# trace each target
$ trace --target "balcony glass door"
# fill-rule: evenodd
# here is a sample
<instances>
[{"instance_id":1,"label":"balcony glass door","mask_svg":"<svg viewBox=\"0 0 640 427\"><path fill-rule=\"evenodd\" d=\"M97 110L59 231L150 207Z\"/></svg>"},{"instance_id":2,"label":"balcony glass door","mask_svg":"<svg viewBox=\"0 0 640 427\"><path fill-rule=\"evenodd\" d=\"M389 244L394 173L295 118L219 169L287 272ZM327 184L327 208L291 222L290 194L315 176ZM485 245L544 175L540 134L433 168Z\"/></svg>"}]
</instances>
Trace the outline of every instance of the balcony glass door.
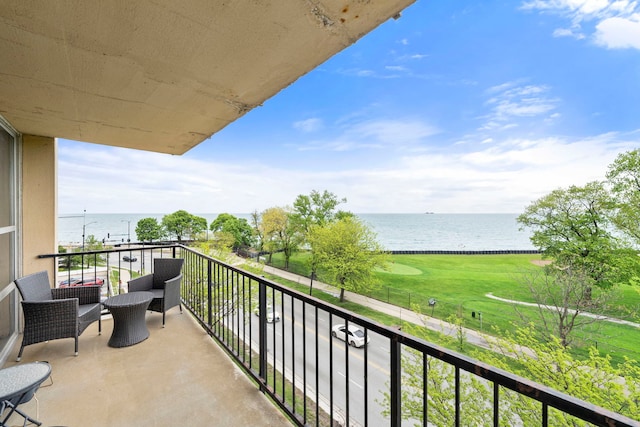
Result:
<instances>
[{"instance_id":1,"label":"balcony glass door","mask_svg":"<svg viewBox=\"0 0 640 427\"><path fill-rule=\"evenodd\" d=\"M12 343L12 338L17 332L17 305L16 290L12 283L16 275L17 243L17 232L16 193L17 171L16 136L4 124L0 116L0 364L5 359L9 350L8 346Z\"/></svg>"}]
</instances>

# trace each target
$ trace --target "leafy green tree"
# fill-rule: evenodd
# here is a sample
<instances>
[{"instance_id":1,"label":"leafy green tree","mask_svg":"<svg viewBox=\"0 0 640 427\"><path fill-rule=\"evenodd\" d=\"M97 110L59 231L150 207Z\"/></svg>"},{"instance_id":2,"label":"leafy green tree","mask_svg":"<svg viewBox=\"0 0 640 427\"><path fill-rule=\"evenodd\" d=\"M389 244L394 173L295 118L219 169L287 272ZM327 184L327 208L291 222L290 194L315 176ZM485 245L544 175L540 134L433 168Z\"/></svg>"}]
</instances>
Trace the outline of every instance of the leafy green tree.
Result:
<instances>
[{"instance_id":1,"label":"leafy green tree","mask_svg":"<svg viewBox=\"0 0 640 427\"><path fill-rule=\"evenodd\" d=\"M84 251L98 251L104 248L102 241L97 240L95 236L91 234L86 237L85 242L85 247ZM92 266L104 261L104 257L100 255L96 254L97 255L87 255L80 258L84 259L83 263L88 267Z\"/></svg>"},{"instance_id":2,"label":"leafy green tree","mask_svg":"<svg viewBox=\"0 0 640 427\"><path fill-rule=\"evenodd\" d=\"M85 250L88 251L93 251L102 250L103 246L102 241L99 241L93 234L89 234L91 235L88 235L85 241Z\"/></svg>"},{"instance_id":3,"label":"leafy green tree","mask_svg":"<svg viewBox=\"0 0 640 427\"><path fill-rule=\"evenodd\" d=\"M258 251L262 251L263 249L265 239L262 228L260 225L262 220L261 215L257 210L253 210L255 211L251 213L251 225L253 230L253 234L255 238L254 243L255 247Z\"/></svg>"},{"instance_id":4,"label":"leafy green tree","mask_svg":"<svg viewBox=\"0 0 640 427\"><path fill-rule=\"evenodd\" d=\"M637 362L625 358L625 362L614 366L609 355L601 355L596 348L591 347L588 357L582 360L575 359L567 348L563 346L559 338L541 340L537 339L533 325L516 329L515 333L505 333L502 340L493 342L495 352L484 356L486 362L502 369L514 371L513 366L517 366L515 373L561 392L636 420L640 418L640 366ZM514 408L532 408L529 412L522 411L518 414L523 418L524 414L532 419L522 425L541 425L539 419L539 404L512 394L509 402L513 402ZM555 411L550 411L550 425L559 426L585 426L588 425Z\"/></svg>"},{"instance_id":5,"label":"leafy green tree","mask_svg":"<svg viewBox=\"0 0 640 427\"><path fill-rule=\"evenodd\" d=\"M586 273L593 279L595 286L608 287L621 281L627 281L630 273L621 267L627 262L623 259L631 254L611 232L612 228L610 220L614 207L614 201L602 182L590 182L583 187L573 186L567 189L558 189L530 204L518 218L518 222L532 230L531 242L542 252L544 258L552 260L552 264L546 268L563 268L569 265Z\"/></svg>"},{"instance_id":6,"label":"leafy green tree","mask_svg":"<svg viewBox=\"0 0 640 427\"><path fill-rule=\"evenodd\" d=\"M63 270L70 270L78 267L82 267L82 255L72 255L70 256L60 257L58 263L59 268ZM66 247L59 245L58 248L58 253L63 254L69 253Z\"/></svg>"},{"instance_id":7,"label":"leafy green tree","mask_svg":"<svg viewBox=\"0 0 640 427\"><path fill-rule=\"evenodd\" d=\"M609 167L607 174L607 178L612 186L612 191L617 202L613 222L617 228L633 239L636 244L640 244L640 149L636 149L619 155L616 159Z\"/></svg>"},{"instance_id":8,"label":"leafy green tree","mask_svg":"<svg viewBox=\"0 0 640 427\"><path fill-rule=\"evenodd\" d=\"M437 426L455 426L455 394L455 368L451 365L433 357L428 357L424 359L422 354L412 349L403 349L402 355L401 394L402 401L401 412L402 419L413 421L413 425L417 427L427 425L423 423L424 415L424 399L427 399L426 405L428 425ZM492 392L483 381L477 377L468 375L464 377L459 390L460 400L465 403L461 406L461 426L485 426L492 425L492 414L487 408L492 396ZM381 404L384 416L390 416L390 396L388 392L384 392ZM501 423L499 425L519 425L510 423ZM426 388L424 384L426 377Z\"/></svg>"},{"instance_id":9,"label":"leafy green tree","mask_svg":"<svg viewBox=\"0 0 640 427\"><path fill-rule=\"evenodd\" d=\"M179 210L171 214L165 215L162 220L162 225L169 235L175 235L178 241L181 241L183 237L195 238L199 234L205 231L207 227L207 223L206 218L196 216L191 214L184 210Z\"/></svg>"},{"instance_id":10,"label":"leafy green tree","mask_svg":"<svg viewBox=\"0 0 640 427\"><path fill-rule=\"evenodd\" d=\"M198 216L192 215L192 221L190 229L189 234L192 239L203 238L202 234L207 230L207 222L206 218Z\"/></svg>"},{"instance_id":11,"label":"leafy green tree","mask_svg":"<svg viewBox=\"0 0 640 427\"><path fill-rule=\"evenodd\" d=\"M576 360L557 338L539 341L531 325L506 334L499 340L492 341L494 352L479 354L483 362L511 372L582 400L634 419L640 419L640 367L637 361L626 360L623 364L614 367L609 356L600 354L593 347L585 360ZM426 357L412 350L404 349L402 355L402 419L413 421L415 426L424 426L424 404L426 398L426 414L429 425L454 425L455 372L452 366L430 356ZM491 383L463 371L460 377L459 387L460 399L464 403L461 407L461 425L468 426L492 425L492 409L493 387ZM505 389L500 389L500 415L499 425L542 425L540 404L536 401ZM587 426L587 424L554 410L549 410L549 426ZM406 325L406 331L417 336L422 336L422 329L417 326ZM389 407L389 396L387 392L383 396L383 406Z\"/></svg>"},{"instance_id":12,"label":"leafy green tree","mask_svg":"<svg viewBox=\"0 0 640 427\"><path fill-rule=\"evenodd\" d=\"M309 232L311 226L315 225L322 226L334 220L337 214L336 207L342 203L346 203L346 198L339 199L336 195L326 190L321 193L313 189L309 195L298 195L293 204L293 211L291 215L291 221L305 234Z\"/></svg>"},{"instance_id":13,"label":"leafy green tree","mask_svg":"<svg viewBox=\"0 0 640 427\"><path fill-rule=\"evenodd\" d=\"M135 232L139 240L143 242L150 242L157 241L163 238L164 234L163 228L156 218L148 217L149 218L144 218L138 221L136 227Z\"/></svg>"},{"instance_id":14,"label":"leafy green tree","mask_svg":"<svg viewBox=\"0 0 640 427\"><path fill-rule=\"evenodd\" d=\"M227 232L220 231L214 233L213 239L210 239L199 242L198 245L202 251L204 253L226 262L232 262L231 256L233 256L232 251L235 239L233 235Z\"/></svg>"},{"instance_id":15,"label":"leafy green tree","mask_svg":"<svg viewBox=\"0 0 640 427\"><path fill-rule=\"evenodd\" d=\"M265 210L261 216L260 230L265 239L264 248L269 251L269 262L271 262L271 254L278 250L282 250L285 260L285 269L288 269L290 257L298 247L301 241L299 232L290 219L290 209L282 207L273 207Z\"/></svg>"},{"instance_id":16,"label":"leafy green tree","mask_svg":"<svg viewBox=\"0 0 640 427\"><path fill-rule=\"evenodd\" d=\"M215 220L210 225L210 230L216 233L223 232L232 236L233 238L231 247L234 249L251 246L253 234L253 231L247 220L243 218L239 218L227 213L224 213L217 216Z\"/></svg>"},{"instance_id":17,"label":"leafy green tree","mask_svg":"<svg viewBox=\"0 0 640 427\"><path fill-rule=\"evenodd\" d=\"M342 203L346 203L346 198L339 199L335 194L326 190L321 193L314 189L309 195L298 195L293 205L293 211L291 214L291 220L294 225L301 232L303 242L308 242L308 235L311 228L315 226L322 226L336 220L349 216L354 216L350 212L336 211L337 206ZM307 261L310 269L310 285L309 294L312 295L313 285L313 281L317 273L318 261L313 249Z\"/></svg>"},{"instance_id":18,"label":"leafy green tree","mask_svg":"<svg viewBox=\"0 0 640 427\"><path fill-rule=\"evenodd\" d=\"M340 289L340 302L344 301L344 290L360 293L365 293L377 284L374 273L374 267L385 267L387 260L387 255L377 241L375 233L355 217L347 217L340 220L328 223L323 226L313 226L310 231L308 240L315 255L320 268L326 272L330 283L336 284Z\"/></svg>"}]
</instances>

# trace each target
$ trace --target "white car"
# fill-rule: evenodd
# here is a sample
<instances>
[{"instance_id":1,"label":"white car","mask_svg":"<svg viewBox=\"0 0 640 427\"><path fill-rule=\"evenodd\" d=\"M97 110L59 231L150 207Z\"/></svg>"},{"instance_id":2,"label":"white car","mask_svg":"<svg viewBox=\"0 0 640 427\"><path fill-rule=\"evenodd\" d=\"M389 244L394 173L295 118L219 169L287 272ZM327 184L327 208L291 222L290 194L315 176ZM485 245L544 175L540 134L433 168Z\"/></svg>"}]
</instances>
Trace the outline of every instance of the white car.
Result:
<instances>
[{"instance_id":1,"label":"white car","mask_svg":"<svg viewBox=\"0 0 640 427\"><path fill-rule=\"evenodd\" d=\"M274 310L272 306L268 305L270 306L267 306L267 311L266 315L268 324L269 323L276 322L280 321L280 315L278 311ZM259 306L255 306L257 307L254 309L254 313L257 317L258 316L260 315Z\"/></svg>"},{"instance_id":2,"label":"white car","mask_svg":"<svg viewBox=\"0 0 640 427\"><path fill-rule=\"evenodd\" d=\"M364 331L360 328L354 325L348 325L348 332L345 324L338 324L333 327L331 333L332 336L340 339L346 342L351 346L358 347L362 347L370 342L370 338L367 334L367 339L365 344L365 335Z\"/></svg>"}]
</instances>

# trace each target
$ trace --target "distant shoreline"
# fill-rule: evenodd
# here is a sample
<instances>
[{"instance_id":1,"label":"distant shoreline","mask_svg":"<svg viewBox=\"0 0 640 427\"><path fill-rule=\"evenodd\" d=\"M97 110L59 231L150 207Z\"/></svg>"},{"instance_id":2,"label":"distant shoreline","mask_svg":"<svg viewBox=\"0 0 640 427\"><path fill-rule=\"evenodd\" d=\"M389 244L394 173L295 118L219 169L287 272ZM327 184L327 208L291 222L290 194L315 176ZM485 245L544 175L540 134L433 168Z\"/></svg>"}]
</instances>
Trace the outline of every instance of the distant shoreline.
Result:
<instances>
[{"instance_id":1,"label":"distant shoreline","mask_svg":"<svg viewBox=\"0 0 640 427\"><path fill-rule=\"evenodd\" d=\"M453 251L458 253L483 251L510 250L536 250L530 240L530 232L521 230L515 214L447 214L443 213L427 214L423 213L414 214L356 214L375 233L378 243L387 251ZM137 223L140 219L152 216L148 214L88 214L84 216L58 218L57 241L66 244L82 244L84 230L87 236L93 235L97 240L115 244L138 241L135 231ZM201 215L209 223L215 219L218 214Z\"/></svg>"}]
</instances>

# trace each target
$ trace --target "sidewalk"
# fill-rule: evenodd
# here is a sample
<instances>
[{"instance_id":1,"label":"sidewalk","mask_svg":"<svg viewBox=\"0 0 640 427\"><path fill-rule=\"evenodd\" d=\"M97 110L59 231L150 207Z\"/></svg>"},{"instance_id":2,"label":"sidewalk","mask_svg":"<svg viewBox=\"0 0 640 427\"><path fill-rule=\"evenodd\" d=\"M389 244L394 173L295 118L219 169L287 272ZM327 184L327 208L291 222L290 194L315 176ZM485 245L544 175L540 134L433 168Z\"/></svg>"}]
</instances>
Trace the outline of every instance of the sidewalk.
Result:
<instances>
[{"instance_id":1,"label":"sidewalk","mask_svg":"<svg viewBox=\"0 0 640 427\"><path fill-rule=\"evenodd\" d=\"M358 294L347 291L345 291L345 300L349 301L398 318L403 321L415 324L419 326L425 327L450 336L456 336L458 332L458 326L439 319L433 318L427 315L420 314L404 308L390 304ZM310 279L306 277L275 268L270 266L264 265L263 270L265 272L297 283L306 286L310 286ZM466 342L473 345L488 349L493 349L486 335L474 330L466 328L462 328ZM313 284L314 289L320 290L337 297L339 296L339 289L331 285L315 280Z\"/></svg>"}]
</instances>

